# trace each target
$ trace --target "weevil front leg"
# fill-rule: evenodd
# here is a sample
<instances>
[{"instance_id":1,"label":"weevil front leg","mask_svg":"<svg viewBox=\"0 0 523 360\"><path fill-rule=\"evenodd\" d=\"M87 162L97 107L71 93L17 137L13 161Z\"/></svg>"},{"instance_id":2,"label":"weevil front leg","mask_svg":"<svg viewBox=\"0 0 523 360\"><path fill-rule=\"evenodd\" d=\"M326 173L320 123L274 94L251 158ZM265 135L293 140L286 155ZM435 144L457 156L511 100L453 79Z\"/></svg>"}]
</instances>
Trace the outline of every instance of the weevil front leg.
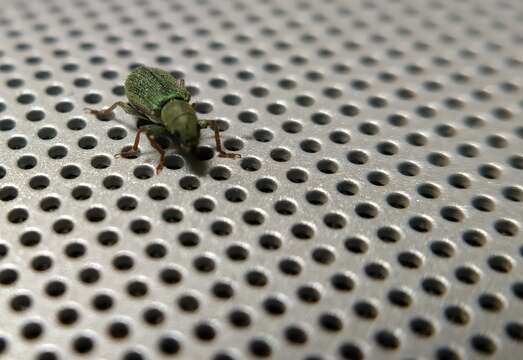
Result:
<instances>
[{"instance_id":1,"label":"weevil front leg","mask_svg":"<svg viewBox=\"0 0 523 360\"><path fill-rule=\"evenodd\" d=\"M225 152L222 147L221 138L218 123L218 121L214 120L200 120L199 123L200 124L200 128L204 128L209 127L214 131L214 135L216 146L216 151L218 152L218 156L221 157L234 159L241 158L241 154L231 153Z\"/></svg>"},{"instance_id":2,"label":"weevil front leg","mask_svg":"<svg viewBox=\"0 0 523 360\"><path fill-rule=\"evenodd\" d=\"M134 156L138 154L138 150L140 141L140 137L143 132L147 131L147 127L138 128L132 148L125 151L122 150L120 153L114 154L115 158L123 157L125 158Z\"/></svg>"},{"instance_id":3,"label":"weevil front leg","mask_svg":"<svg viewBox=\"0 0 523 360\"><path fill-rule=\"evenodd\" d=\"M146 130L146 135L152 147L153 146L160 154L160 160L157 166L156 167L156 174L159 175L164 166L165 160L165 151L161 146L155 139L151 134L151 132L147 131Z\"/></svg>"},{"instance_id":4,"label":"weevil front leg","mask_svg":"<svg viewBox=\"0 0 523 360\"><path fill-rule=\"evenodd\" d=\"M164 167L165 159L165 152L161 145L154 138L161 135L168 134L167 130L163 127L158 125L147 125L138 129L135 138L133 146L129 150L120 152L114 156L117 157L128 157L137 155L141 137L141 133L145 133L152 147L156 149L160 154L160 161L156 168L156 173L159 174Z\"/></svg>"},{"instance_id":5,"label":"weevil front leg","mask_svg":"<svg viewBox=\"0 0 523 360\"><path fill-rule=\"evenodd\" d=\"M126 113L133 115L139 116L143 116L140 112L136 110L133 106L128 103L122 102L123 101L118 101L113 104L109 107L105 109L99 110L89 108L85 108L85 111L98 117L106 117L111 116L113 112L117 107L121 107Z\"/></svg>"}]
</instances>

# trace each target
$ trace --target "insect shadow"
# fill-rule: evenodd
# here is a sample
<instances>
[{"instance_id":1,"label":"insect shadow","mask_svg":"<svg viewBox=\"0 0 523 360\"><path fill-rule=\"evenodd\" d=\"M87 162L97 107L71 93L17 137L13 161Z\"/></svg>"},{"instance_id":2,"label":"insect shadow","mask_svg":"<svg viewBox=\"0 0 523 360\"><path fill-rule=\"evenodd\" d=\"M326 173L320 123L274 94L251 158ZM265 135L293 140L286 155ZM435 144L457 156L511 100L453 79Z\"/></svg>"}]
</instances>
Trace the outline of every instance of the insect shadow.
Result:
<instances>
[{"instance_id":1,"label":"insect shadow","mask_svg":"<svg viewBox=\"0 0 523 360\"><path fill-rule=\"evenodd\" d=\"M175 154L182 156L189 171L200 177L207 177L209 170L209 160L214 156L214 152L210 147L201 146L194 152L185 152L178 148L176 146L172 139L165 136L162 136L157 139L158 143L168 151L168 155ZM132 126L133 121L127 121L113 115L108 119L102 119L105 120L113 120L131 131L135 131L144 126L154 124L154 123L146 119L134 117L134 121L135 127ZM156 154L156 151L152 150L145 152L141 152L142 155ZM202 136L202 140L206 138L206 136ZM209 139L213 138L209 135Z\"/></svg>"}]
</instances>

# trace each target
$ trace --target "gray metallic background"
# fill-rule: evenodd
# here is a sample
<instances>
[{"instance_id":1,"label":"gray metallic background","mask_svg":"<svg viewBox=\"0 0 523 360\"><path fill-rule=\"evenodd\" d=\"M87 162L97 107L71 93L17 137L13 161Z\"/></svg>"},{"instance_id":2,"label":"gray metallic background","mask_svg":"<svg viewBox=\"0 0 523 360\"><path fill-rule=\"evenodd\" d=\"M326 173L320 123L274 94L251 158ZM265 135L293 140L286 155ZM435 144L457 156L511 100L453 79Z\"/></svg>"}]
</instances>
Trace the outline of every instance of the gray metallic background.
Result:
<instances>
[{"instance_id":1,"label":"gray metallic background","mask_svg":"<svg viewBox=\"0 0 523 360\"><path fill-rule=\"evenodd\" d=\"M0 19L0 359L237 359L269 357L275 359L517 359L523 350L522 213L523 5L522 1L312 0L280 1L44 0L40 1L2 1ZM203 118L220 118L227 149L241 153L242 160L182 158L171 149L167 167L159 177L152 174L159 155L144 141L138 159L115 159L113 155L132 143L136 129L135 119L119 110L109 122L85 114L83 107L101 108L124 98L122 85L130 68L139 63L162 67L187 80ZM204 132L199 158L209 158L214 145L211 132Z\"/></svg>"}]
</instances>

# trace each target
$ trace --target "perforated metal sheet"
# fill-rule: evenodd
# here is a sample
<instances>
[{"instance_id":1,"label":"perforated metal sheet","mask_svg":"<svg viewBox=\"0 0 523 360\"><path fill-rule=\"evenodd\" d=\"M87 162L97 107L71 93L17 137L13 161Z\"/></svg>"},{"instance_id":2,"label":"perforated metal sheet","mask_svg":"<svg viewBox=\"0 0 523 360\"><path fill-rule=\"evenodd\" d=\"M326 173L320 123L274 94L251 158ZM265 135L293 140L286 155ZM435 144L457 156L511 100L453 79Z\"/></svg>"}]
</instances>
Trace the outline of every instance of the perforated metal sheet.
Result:
<instances>
[{"instance_id":1,"label":"perforated metal sheet","mask_svg":"<svg viewBox=\"0 0 523 360\"><path fill-rule=\"evenodd\" d=\"M516 359L523 349L522 213L523 125L522 121L523 5L520 1L341 1L263 1L44 0L2 2L0 26L0 359L234 359L257 358L292 359ZM171 149L163 174L153 175L158 156L145 141L136 160L114 159L113 155L132 143L136 129L135 119L119 110L109 121L84 114L83 107L102 107L124 98L123 82L130 68L141 63L164 68L187 80L202 117L221 119L226 149L243 154L239 162L212 157L213 135L205 132L196 157L184 158Z\"/></svg>"}]
</instances>

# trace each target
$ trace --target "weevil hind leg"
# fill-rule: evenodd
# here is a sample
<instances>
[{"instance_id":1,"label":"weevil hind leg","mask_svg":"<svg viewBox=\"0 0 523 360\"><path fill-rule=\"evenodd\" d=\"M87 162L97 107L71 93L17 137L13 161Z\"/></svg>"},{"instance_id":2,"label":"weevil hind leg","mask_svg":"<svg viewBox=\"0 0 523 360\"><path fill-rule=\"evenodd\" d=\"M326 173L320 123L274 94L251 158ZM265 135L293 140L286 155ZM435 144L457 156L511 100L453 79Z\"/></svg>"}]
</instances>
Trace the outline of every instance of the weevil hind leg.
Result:
<instances>
[{"instance_id":1,"label":"weevil hind leg","mask_svg":"<svg viewBox=\"0 0 523 360\"><path fill-rule=\"evenodd\" d=\"M203 128L208 126L209 127L214 131L214 135L216 146L216 150L218 154L219 157L234 159L242 158L241 157L241 155L236 153L229 153L224 151L222 147L220 131L219 130L218 122L215 120L202 120L204 121L200 121L200 126Z\"/></svg>"},{"instance_id":2,"label":"weevil hind leg","mask_svg":"<svg viewBox=\"0 0 523 360\"><path fill-rule=\"evenodd\" d=\"M120 107L127 113L133 115L139 116L143 116L140 112L135 109L131 104L120 101L113 103L110 107L109 107L105 109L100 109L100 110L89 108L85 108L85 111L98 117L108 117L112 115L114 110L118 107Z\"/></svg>"}]
</instances>

